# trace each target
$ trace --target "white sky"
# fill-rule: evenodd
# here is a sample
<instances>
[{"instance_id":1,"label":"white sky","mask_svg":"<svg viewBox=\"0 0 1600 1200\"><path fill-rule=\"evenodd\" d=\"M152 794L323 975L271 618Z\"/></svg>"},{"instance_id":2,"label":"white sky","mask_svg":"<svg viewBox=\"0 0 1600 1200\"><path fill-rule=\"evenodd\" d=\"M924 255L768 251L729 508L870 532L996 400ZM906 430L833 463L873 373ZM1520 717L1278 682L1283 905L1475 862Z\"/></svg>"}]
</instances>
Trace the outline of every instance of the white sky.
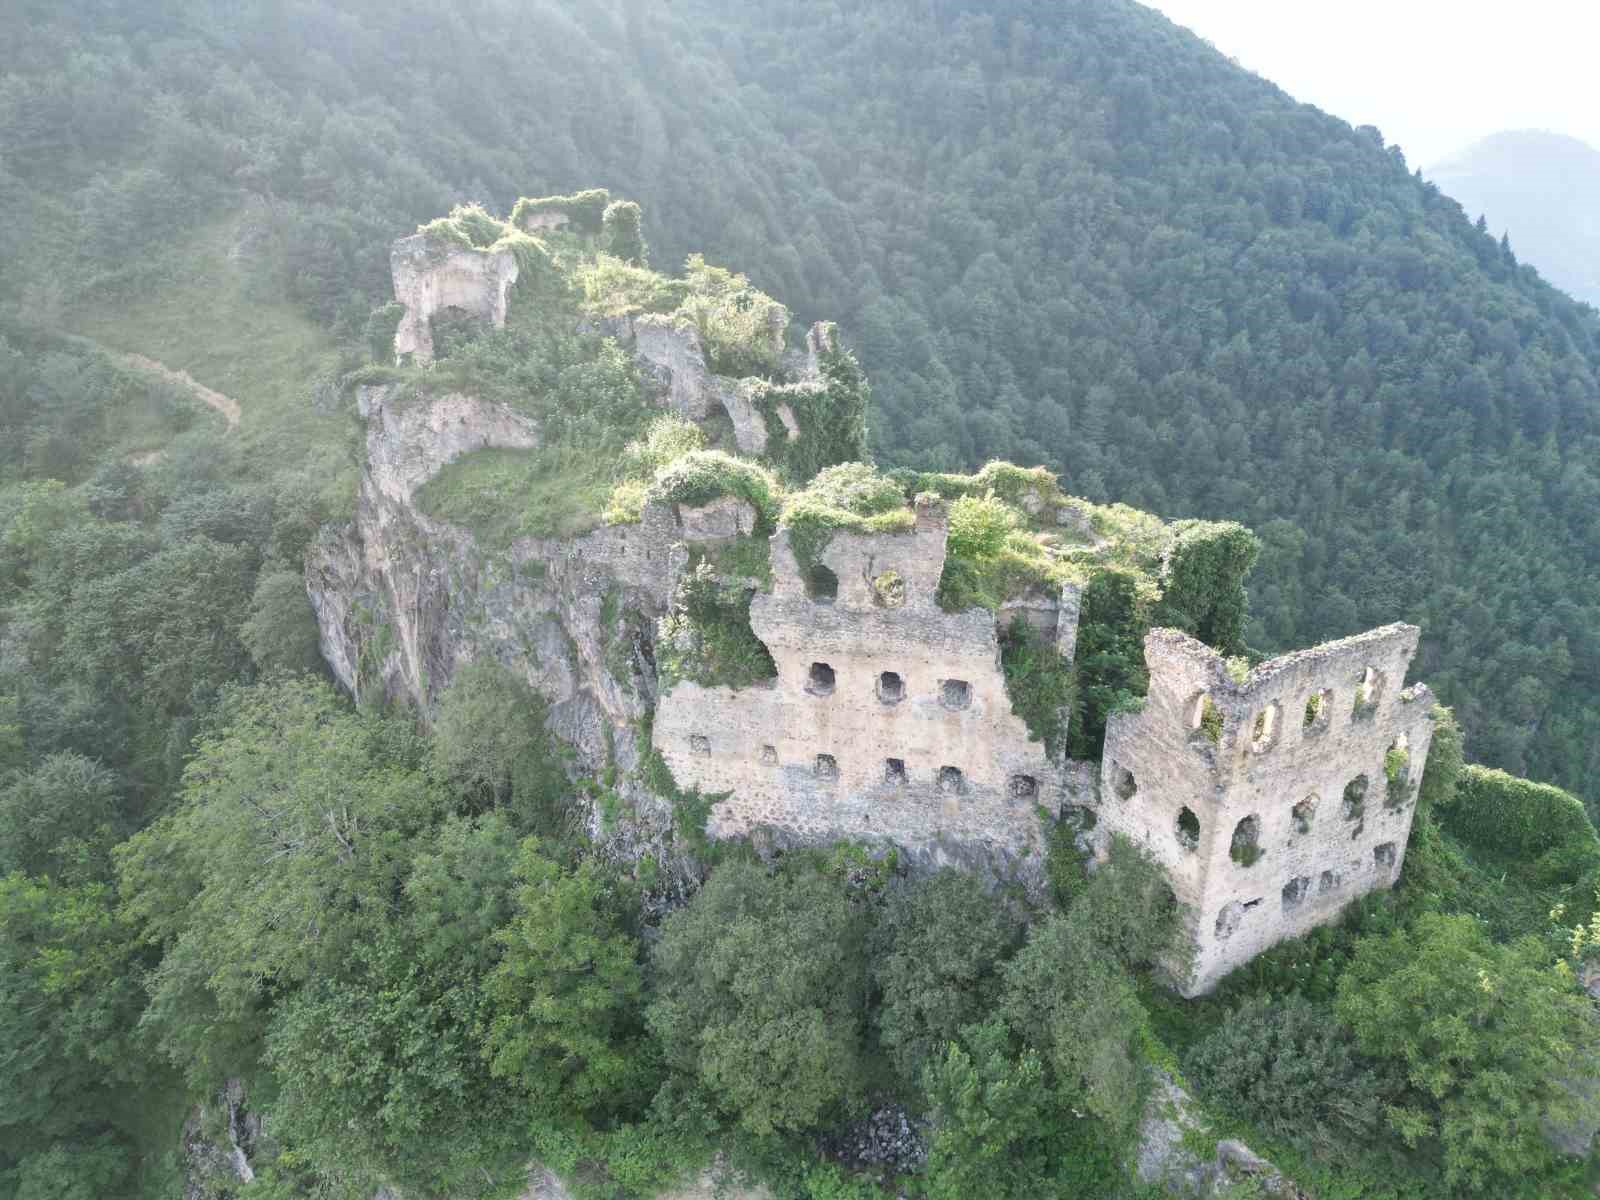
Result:
<instances>
[{"instance_id":1,"label":"white sky","mask_svg":"<svg viewBox=\"0 0 1600 1200\"><path fill-rule=\"evenodd\" d=\"M1505 129L1546 129L1575 136L1600 149L1600 3L1595 0L1520 0L1513 4L1476 0L1142 0L1293 95L1355 125L1376 124L1389 144L1399 143L1411 167L1429 167L1483 136Z\"/></svg>"}]
</instances>

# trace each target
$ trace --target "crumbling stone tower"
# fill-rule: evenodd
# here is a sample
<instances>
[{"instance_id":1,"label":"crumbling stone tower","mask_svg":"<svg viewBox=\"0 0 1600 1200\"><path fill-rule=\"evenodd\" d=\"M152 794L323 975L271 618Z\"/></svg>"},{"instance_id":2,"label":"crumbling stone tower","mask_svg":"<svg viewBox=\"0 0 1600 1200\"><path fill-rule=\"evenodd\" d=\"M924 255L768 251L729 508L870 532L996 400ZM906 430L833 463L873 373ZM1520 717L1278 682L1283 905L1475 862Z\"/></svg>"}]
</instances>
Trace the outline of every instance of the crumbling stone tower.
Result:
<instances>
[{"instance_id":1,"label":"crumbling stone tower","mask_svg":"<svg viewBox=\"0 0 1600 1200\"><path fill-rule=\"evenodd\" d=\"M510 290L520 274L516 259L509 249L488 250L472 249L422 233L396 240L391 247L391 272L395 297L406 308L393 339L396 361L403 362L408 354L418 365L431 361L434 354L431 318L452 308L499 328L505 324Z\"/></svg>"},{"instance_id":2,"label":"crumbling stone tower","mask_svg":"<svg viewBox=\"0 0 1600 1200\"><path fill-rule=\"evenodd\" d=\"M771 539L773 587L751 603L751 626L777 664L777 678L765 685L735 689L680 682L659 701L652 737L680 785L728 795L713 808L707 831L717 838L759 836L792 843L826 843L842 838L893 844L919 866L961 865L1008 877L1036 877L1043 863L1046 824L1039 816L1059 811L1070 770L1047 754L1012 710L1000 661L998 622L1012 617L979 609L945 613L935 598L945 558L947 520L944 502L925 496L917 504L915 529L904 533L835 532L813 570L801 568L784 529ZM1079 616L1074 593L1059 600L1039 596L1021 614L1070 654Z\"/></svg>"},{"instance_id":3,"label":"crumbling stone tower","mask_svg":"<svg viewBox=\"0 0 1600 1200\"><path fill-rule=\"evenodd\" d=\"M1400 872L1432 731L1432 696L1424 685L1400 690L1420 634L1415 626L1395 624L1267 661L1237 680L1218 653L1176 630L1153 630L1144 641L1150 684L1142 712L1112 715L1107 726L1097 825L1138 841L1164 866L1177 898L1189 907L1192 960L1173 967L1184 996L1205 994L1228 972L1271 946L1333 920L1347 901L1394 882Z\"/></svg>"}]
</instances>

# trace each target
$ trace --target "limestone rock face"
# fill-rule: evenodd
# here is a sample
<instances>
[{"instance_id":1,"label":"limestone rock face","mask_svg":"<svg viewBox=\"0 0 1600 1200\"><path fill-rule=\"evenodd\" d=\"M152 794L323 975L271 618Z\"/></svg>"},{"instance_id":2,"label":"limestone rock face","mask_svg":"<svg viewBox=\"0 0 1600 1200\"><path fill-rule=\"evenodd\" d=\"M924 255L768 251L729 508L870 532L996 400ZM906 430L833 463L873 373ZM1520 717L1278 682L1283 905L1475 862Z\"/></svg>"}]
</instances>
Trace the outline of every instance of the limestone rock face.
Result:
<instances>
[{"instance_id":1,"label":"limestone rock face","mask_svg":"<svg viewBox=\"0 0 1600 1200\"><path fill-rule=\"evenodd\" d=\"M682 785L733 794L714 808L708 830L716 838L759 836L804 844L847 838L895 844L920 867L959 865L1030 880L1042 869L1045 830L1038 813L1059 811L1067 774L1012 711L1002 675L995 615L981 609L946 614L934 598L943 564L947 525L941 502L920 506L915 531L903 534L835 533L820 560L837 587L822 596L795 556L784 531L772 538L773 589L753 600L750 624L777 664L778 676L771 684L738 690L679 683L659 703L652 737Z\"/></svg>"},{"instance_id":2,"label":"limestone rock face","mask_svg":"<svg viewBox=\"0 0 1600 1200\"><path fill-rule=\"evenodd\" d=\"M732 425L738 452L751 456L766 453L768 436L765 418L753 402L754 380L734 380L712 374L697 330L691 325L662 316L648 315L610 320L605 327L622 342L630 344L644 372L654 380L663 404L686 419L700 424L724 412Z\"/></svg>"},{"instance_id":3,"label":"limestone rock face","mask_svg":"<svg viewBox=\"0 0 1600 1200\"><path fill-rule=\"evenodd\" d=\"M397 362L409 355L419 364L433 360L432 317L451 308L499 327L504 326L510 290L518 277L517 260L509 250L489 251L469 248L421 234L395 241L391 248L391 270L395 297L406 309L396 332L394 345Z\"/></svg>"},{"instance_id":4,"label":"limestone rock face","mask_svg":"<svg viewBox=\"0 0 1600 1200\"><path fill-rule=\"evenodd\" d=\"M307 587L318 618L323 654L339 681L359 698L381 695L429 710L460 665L488 655L518 672L552 704L551 727L575 746L586 769L602 770L613 750L620 766L631 766L636 754L630 727L648 712L656 683L649 657L649 619L664 612L686 557L672 510L652 505L639 525L601 529L571 540L523 538L504 555L486 553L464 529L430 518L413 503L416 490L454 457L487 446L526 448L538 444L538 431L527 419L502 407L455 394L404 403L388 388L365 389L360 403L367 420L367 461L353 521L346 528L325 530L307 558ZM605 597L615 590L629 618L608 629L600 616Z\"/></svg>"},{"instance_id":5,"label":"limestone rock face","mask_svg":"<svg viewBox=\"0 0 1600 1200\"><path fill-rule=\"evenodd\" d=\"M1171 964L1185 996L1207 993L1226 973L1271 946L1333 920L1347 902L1398 879L1433 730L1431 693L1424 686L1400 690L1420 635L1417 627L1396 624L1268 661L1236 681L1218 653L1177 631L1155 630L1144 641L1151 686L1141 712L1112 714L1107 724L1097 825L1140 842L1164 868L1179 900L1189 907L1191 962Z\"/></svg>"}]
</instances>

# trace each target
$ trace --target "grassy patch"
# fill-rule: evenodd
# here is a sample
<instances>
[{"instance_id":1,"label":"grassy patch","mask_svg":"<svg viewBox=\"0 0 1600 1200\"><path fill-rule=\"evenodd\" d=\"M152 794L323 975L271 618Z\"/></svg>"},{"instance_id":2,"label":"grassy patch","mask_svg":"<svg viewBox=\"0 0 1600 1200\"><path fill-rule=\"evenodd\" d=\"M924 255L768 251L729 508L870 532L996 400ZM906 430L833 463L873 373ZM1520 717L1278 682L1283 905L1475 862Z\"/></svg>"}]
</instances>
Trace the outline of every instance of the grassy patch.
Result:
<instances>
[{"instance_id":1,"label":"grassy patch","mask_svg":"<svg viewBox=\"0 0 1600 1200\"><path fill-rule=\"evenodd\" d=\"M194 235L141 265L137 282L121 288L114 279L63 315L64 326L112 351L147 356L174 370L188 372L197 382L238 401L241 409L239 469L246 477L267 478L289 465L314 467L330 492L352 497L359 470L351 446L351 429L333 386L341 360L329 333L289 302L270 296L260 279L252 278L250 262L235 255L242 221L233 217L198 229Z\"/></svg>"},{"instance_id":2,"label":"grassy patch","mask_svg":"<svg viewBox=\"0 0 1600 1200\"><path fill-rule=\"evenodd\" d=\"M609 464L595 454L575 448L556 446L525 450L491 448L475 451L452 462L417 492L416 503L429 516L466 528L485 549L504 550L521 537L568 537L597 528L611 488Z\"/></svg>"}]
</instances>

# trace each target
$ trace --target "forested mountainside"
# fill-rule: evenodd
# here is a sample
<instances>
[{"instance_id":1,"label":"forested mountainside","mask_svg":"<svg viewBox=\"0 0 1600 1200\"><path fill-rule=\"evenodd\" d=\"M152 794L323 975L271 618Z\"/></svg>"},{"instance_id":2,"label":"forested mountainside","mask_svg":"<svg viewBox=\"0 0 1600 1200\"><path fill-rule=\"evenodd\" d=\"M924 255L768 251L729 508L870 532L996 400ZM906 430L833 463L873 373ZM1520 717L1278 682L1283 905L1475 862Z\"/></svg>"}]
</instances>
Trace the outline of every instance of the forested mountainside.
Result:
<instances>
[{"instance_id":1,"label":"forested mountainside","mask_svg":"<svg viewBox=\"0 0 1600 1200\"><path fill-rule=\"evenodd\" d=\"M518 222L463 206L397 244L396 293L421 301L416 272L504 271L495 315L447 305L427 323L432 362L392 361L403 305L380 307L334 383L273 397L271 358L244 364L245 402L73 336L12 329L0 397L36 429L0 492L0 1200L380 1200L647 1200L810 1200L1251 1197L1280 1170L1313 1193L1374 1200L1577 1199L1593 1187L1600 1026L1586 989L1600 968L1600 837L1577 797L1463 762L1450 710L1430 708L1425 766L1400 738L1343 791L1295 805L1296 822L1409 825L1402 877L1358 880L1306 935L1272 946L1192 1001L1172 993L1195 919L1148 851L1095 816L1136 792L1056 756L1094 756L1108 715L1144 705L1141 636L1155 622L1239 651L1257 539L1233 522L1175 521L1065 495L1050 471L993 461L976 474L880 469L863 456L868 382L824 323L790 346L782 302L697 257L680 277L649 269L637 205L594 192L517 203ZM660 738L675 688L795 685L756 633L756 598L808 571L798 609L826 642L855 538L941 553L872 575L867 609L986 628L1014 728L1086 782L1010 795L1007 820L1032 831L1001 874L945 867L872 833L899 801L884 795L865 840L779 841L783 822L724 839L708 819L725 800L676 777ZM1210 835L1222 870L1270 893L1303 852L1245 819ZM1271 738L1273 719L1201 704L1178 756L1207 764ZM1352 681L1284 719L1326 733L1377 718ZM285 314L242 300L237 281L212 288L229 313L252 310L269 345L319 343ZM1079 599L1072 656L1028 617L1053 594ZM940 812L966 813L982 796L942 767ZM1188 808L1155 837L1197 851L1200 823ZM755 730L713 730L674 743L698 755ZM1219 689L1253 674L1237 654L1216 662ZM851 683L812 663L813 701ZM837 758L780 767L821 782ZM938 818L940 846L961 850L959 829Z\"/></svg>"},{"instance_id":2,"label":"forested mountainside","mask_svg":"<svg viewBox=\"0 0 1600 1200\"><path fill-rule=\"evenodd\" d=\"M20 314L126 344L131 307L157 280L197 276L191 254L201 244L250 269L246 302L287 300L335 337L353 338L386 288L385 246L393 232L471 198L505 211L517 194L601 183L638 198L652 215L656 262L677 263L692 249L739 265L803 316L837 316L875 382L874 443L887 463L971 468L992 455L1051 464L1090 499L1121 498L1169 516L1237 517L1263 534L1250 640L1272 650L1404 617L1426 629L1419 669L1471 724L1475 757L1595 793L1600 756L1596 445L1600 326L1417 177L1381 138L1299 104L1152 12L1125 0L992 4L975 0L793 5L764 0L426 5L322 0L252 8L199 0L172 6L24 0L0 55L0 246L6 303ZM161 294L173 352L201 359L229 342L248 348L250 307L218 320L202 280ZM34 435L6 437L12 455Z\"/></svg>"},{"instance_id":3,"label":"forested mountainside","mask_svg":"<svg viewBox=\"0 0 1600 1200\"><path fill-rule=\"evenodd\" d=\"M1085 867L1091 811L1034 812L1050 842L1021 891L843 843L785 854L706 836L713 798L681 789L651 740L660 688L766 679L774 665L748 618L774 528L816 551L836 530L905 530L924 491L950 503L939 605L968 612L1089 574L1072 663L1014 624L1000 650L1007 699L1033 736L1073 753L1093 757L1106 713L1140 705L1142 632L1177 622L1232 653L1409 615L1433 626L1420 673L1460 700L1480 754L1584 782L1591 773L1592 585L1592 320L1481 236L1371 138L1307 111L1132 4L818 7L708 3L227 4L16 0L0 48L0 963L0 1200L504 1198L532 1193L623 1200L681 1187L716 1162L782 1200L1152 1198L1141 1147L1188 1153L1238 1135L1316 1195L1392 1200L1576 1197L1593 1189L1600 1031L1584 988L1600 970L1600 836L1574 795L1461 762L1461 728L1440 708L1421 781L1398 744L1372 767L1370 805L1416 805L1402 876L1308 935L1261 954L1203 999L1181 1002L1152 973L1182 921L1158 872L1125 840ZM389 245L421 223L467 253L503 250L519 267L503 329L438 321L435 365L393 364ZM745 401L746 428L667 420L639 328L699 339L704 384ZM521 675L490 652L446 680L394 616L428 581L436 646L517 642ZM646 201L643 245L634 206L560 197L580 231L506 227L516 197L595 184ZM671 511L713 498L739 536L692 561ZM355 702L327 678L307 582L347 636ZM1256 541L1237 525L1166 522L1114 502L1126 495L1172 516L1246 517L1265 539L1250 618L1242 585ZM839 318L842 341L782 336L788 309ZM1003 452L1063 470L948 471ZM1222 851L1239 872L1285 847L1242 843ZM869 377L879 466L861 462ZM1179 1078L1198 1129L1166 1123ZM1202 705L1194 749L1228 744ZM1320 818L1362 821L1363 789ZM765 460L726 453L760 427ZM1190 535L1191 571L1163 551Z\"/></svg>"},{"instance_id":4,"label":"forested mountainside","mask_svg":"<svg viewBox=\"0 0 1600 1200\"><path fill-rule=\"evenodd\" d=\"M1481 215L1489 232L1504 232L1519 256L1532 263L1555 284L1588 304L1600 304L1600 183L1600 152L1577 138L1541 130L1507 130L1488 136L1424 170L1426 177L1462 203L1469 215Z\"/></svg>"}]
</instances>

